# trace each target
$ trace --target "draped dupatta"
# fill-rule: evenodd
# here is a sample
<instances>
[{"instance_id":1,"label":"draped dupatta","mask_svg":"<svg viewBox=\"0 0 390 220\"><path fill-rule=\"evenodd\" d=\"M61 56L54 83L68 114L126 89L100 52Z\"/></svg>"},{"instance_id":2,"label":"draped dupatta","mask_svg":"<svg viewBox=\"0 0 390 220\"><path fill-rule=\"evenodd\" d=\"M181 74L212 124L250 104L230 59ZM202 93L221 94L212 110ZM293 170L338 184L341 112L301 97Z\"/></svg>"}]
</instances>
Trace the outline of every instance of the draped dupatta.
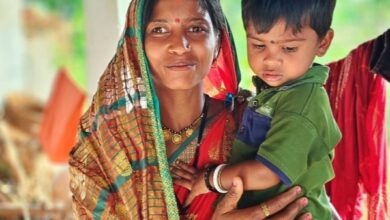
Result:
<instances>
[{"instance_id":1,"label":"draped dupatta","mask_svg":"<svg viewBox=\"0 0 390 220\"><path fill-rule=\"evenodd\" d=\"M70 154L70 167L71 181L70 185L73 196L74 211L77 218L90 219L179 219L178 211L169 170L160 119L159 102L156 95L148 63L143 47L143 26L142 21L144 4L144 0L132 0L128 10L126 26L116 52L100 79L98 89L88 110L81 118L79 126L79 141ZM207 88L211 95L220 99L224 99L237 92L238 77L238 66L236 60L233 42L227 27L222 32L221 50L213 68L206 79Z\"/></svg>"}]
</instances>

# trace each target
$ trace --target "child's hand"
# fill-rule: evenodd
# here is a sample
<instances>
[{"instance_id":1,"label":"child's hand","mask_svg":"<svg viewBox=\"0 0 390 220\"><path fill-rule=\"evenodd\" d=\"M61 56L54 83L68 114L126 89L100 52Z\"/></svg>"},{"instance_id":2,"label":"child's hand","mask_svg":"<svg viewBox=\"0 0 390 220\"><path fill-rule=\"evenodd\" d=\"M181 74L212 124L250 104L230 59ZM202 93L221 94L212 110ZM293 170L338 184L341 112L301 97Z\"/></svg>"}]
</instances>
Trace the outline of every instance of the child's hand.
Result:
<instances>
[{"instance_id":1,"label":"child's hand","mask_svg":"<svg viewBox=\"0 0 390 220\"><path fill-rule=\"evenodd\" d=\"M181 185L182 186L186 188L190 191L184 204L184 207L188 206L196 196L205 193L209 192L209 191L205 184L204 175L204 170L198 170L195 168L181 161L177 161L175 166L171 166L171 174L173 178L175 184Z\"/></svg>"},{"instance_id":2,"label":"child's hand","mask_svg":"<svg viewBox=\"0 0 390 220\"><path fill-rule=\"evenodd\" d=\"M187 207L192 201L198 195L210 192L205 183L204 176L205 172L203 169L200 173L199 171L198 174L194 176L192 186L192 188L189 193L185 202L184 203L184 207Z\"/></svg>"},{"instance_id":3,"label":"child's hand","mask_svg":"<svg viewBox=\"0 0 390 220\"><path fill-rule=\"evenodd\" d=\"M197 173L199 173L199 170L179 160L175 162L175 165L170 167L171 175L175 184L182 186L186 188L191 191L193 184L195 176L197 176Z\"/></svg>"}]
</instances>

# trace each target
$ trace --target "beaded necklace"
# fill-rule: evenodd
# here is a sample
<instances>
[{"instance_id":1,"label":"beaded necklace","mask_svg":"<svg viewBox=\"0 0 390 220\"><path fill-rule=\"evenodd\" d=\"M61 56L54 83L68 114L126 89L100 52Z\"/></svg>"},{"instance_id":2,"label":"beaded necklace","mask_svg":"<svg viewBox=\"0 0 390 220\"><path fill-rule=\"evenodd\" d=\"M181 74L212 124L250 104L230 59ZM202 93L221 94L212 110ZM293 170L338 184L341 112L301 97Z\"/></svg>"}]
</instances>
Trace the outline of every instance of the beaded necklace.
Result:
<instances>
[{"instance_id":1,"label":"beaded necklace","mask_svg":"<svg viewBox=\"0 0 390 220\"><path fill-rule=\"evenodd\" d=\"M203 111L202 114L198 117L188 126L178 131L176 131L164 125L162 125L163 133L165 142L166 141L170 141L174 144L181 144L184 140L192 135L194 131L194 128L196 128L198 124L203 117Z\"/></svg>"},{"instance_id":2,"label":"beaded necklace","mask_svg":"<svg viewBox=\"0 0 390 220\"><path fill-rule=\"evenodd\" d=\"M162 124L163 133L165 141L169 141L176 145L181 144L184 140L192 135L196 127L198 126L199 122L201 122L201 130L199 138L200 138L201 140L203 131L202 124L204 124L205 119L207 114L208 102L208 96L205 96L205 102L203 107L202 112L191 124L185 127L178 131L176 131ZM198 140L198 144L200 144L200 140Z\"/></svg>"}]
</instances>

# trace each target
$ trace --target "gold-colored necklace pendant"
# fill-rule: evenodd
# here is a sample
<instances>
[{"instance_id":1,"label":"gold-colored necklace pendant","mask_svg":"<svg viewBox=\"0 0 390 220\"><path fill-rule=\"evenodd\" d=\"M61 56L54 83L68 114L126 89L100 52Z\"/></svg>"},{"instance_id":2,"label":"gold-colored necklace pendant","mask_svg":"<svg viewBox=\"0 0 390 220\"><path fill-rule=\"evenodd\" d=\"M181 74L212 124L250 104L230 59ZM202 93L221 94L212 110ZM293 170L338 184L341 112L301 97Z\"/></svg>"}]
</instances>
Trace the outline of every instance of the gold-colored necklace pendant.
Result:
<instances>
[{"instance_id":1,"label":"gold-colored necklace pendant","mask_svg":"<svg viewBox=\"0 0 390 220\"><path fill-rule=\"evenodd\" d=\"M186 136L189 137L193 134L194 130L193 128L188 128L185 132Z\"/></svg>"},{"instance_id":2,"label":"gold-colored necklace pendant","mask_svg":"<svg viewBox=\"0 0 390 220\"><path fill-rule=\"evenodd\" d=\"M171 140L173 144L178 144L182 142L182 136L179 134L174 134L173 133L172 138Z\"/></svg>"},{"instance_id":3,"label":"gold-colored necklace pendant","mask_svg":"<svg viewBox=\"0 0 390 220\"><path fill-rule=\"evenodd\" d=\"M167 141L171 139L171 132L168 130L163 130L164 140Z\"/></svg>"},{"instance_id":4,"label":"gold-colored necklace pendant","mask_svg":"<svg viewBox=\"0 0 390 220\"><path fill-rule=\"evenodd\" d=\"M188 126L184 128L179 131L175 131L163 125L162 124L164 139L166 141L170 141L174 144L181 144L185 139L190 137L194 132L194 128L203 117L203 112L201 115Z\"/></svg>"}]
</instances>

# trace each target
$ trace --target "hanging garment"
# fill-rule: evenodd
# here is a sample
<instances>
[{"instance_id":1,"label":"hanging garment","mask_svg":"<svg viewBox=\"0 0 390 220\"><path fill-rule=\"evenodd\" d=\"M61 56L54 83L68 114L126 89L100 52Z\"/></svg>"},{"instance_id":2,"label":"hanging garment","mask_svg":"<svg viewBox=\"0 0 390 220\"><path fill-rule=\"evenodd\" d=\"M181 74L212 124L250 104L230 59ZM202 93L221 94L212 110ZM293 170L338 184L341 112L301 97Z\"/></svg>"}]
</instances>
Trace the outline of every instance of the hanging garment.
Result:
<instances>
[{"instance_id":1,"label":"hanging garment","mask_svg":"<svg viewBox=\"0 0 390 220\"><path fill-rule=\"evenodd\" d=\"M386 108L386 97L385 78L389 80L390 72L389 64L390 56L389 50L390 38L390 31L374 40L369 41L359 46L343 59L328 65L331 69L329 78L326 85L329 95L334 115L344 137L336 147L335 158L333 164L335 171L336 178L327 185L328 193L341 218L346 220L353 219L360 219L362 215L362 204L363 196L367 195L369 219L386 219L387 213L387 195L386 191L387 175L387 156L385 120Z\"/></svg>"}]
</instances>

